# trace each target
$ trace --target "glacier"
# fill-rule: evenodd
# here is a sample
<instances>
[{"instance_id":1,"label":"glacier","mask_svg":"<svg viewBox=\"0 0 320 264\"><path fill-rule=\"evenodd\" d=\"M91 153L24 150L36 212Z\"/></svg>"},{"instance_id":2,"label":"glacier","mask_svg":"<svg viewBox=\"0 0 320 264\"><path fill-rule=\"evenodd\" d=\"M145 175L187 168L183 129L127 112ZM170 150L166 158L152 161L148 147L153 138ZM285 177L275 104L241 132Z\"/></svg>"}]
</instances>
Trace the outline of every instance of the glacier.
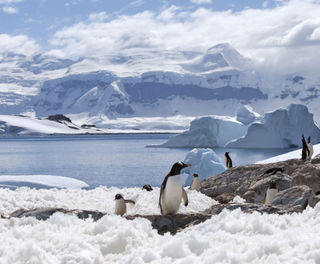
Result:
<instances>
[{"instance_id":1,"label":"glacier","mask_svg":"<svg viewBox=\"0 0 320 264\"><path fill-rule=\"evenodd\" d=\"M297 104L291 104L286 109L282 108L276 110L265 114L261 121L251 124L248 128L246 135L227 144L226 147L233 148L287 148L301 146L301 136L303 133L306 137L310 136L313 144L320 142L320 130L315 123L313 118L313 114L309 112L308 108L306 106Z\"/></svg>"},{"instance_id":2,"label":"glacier","mask_svg":"<svg viewBox=\"0 0 320 264\"><path fill-rule=\"evenodd\" d=\"M81 119L85 123L92 119L97 124L109 120L115 120L119 118L167 117L176 116L233 115L237 109L243 105L249 105L259 112L265 112L292 103L306 104L315 114L315 118L318 122L320 117L316 110L319 100L319 78L306 72L296 73L270 77L267 73L260 71L255 60L244 57L228 43L221 43L210 48L206 51L157 50L137 51L133 54L128 54L124 51L120 54L109 54L99 57L86 57L72 60L44 54L34 54L29 56L13 53L1 54L0 67L0 110L3 115L22 114L26 112L34 112L35 116L40 117L56 114L72 115L75 122Z\"/></svg>"}]
</instances>

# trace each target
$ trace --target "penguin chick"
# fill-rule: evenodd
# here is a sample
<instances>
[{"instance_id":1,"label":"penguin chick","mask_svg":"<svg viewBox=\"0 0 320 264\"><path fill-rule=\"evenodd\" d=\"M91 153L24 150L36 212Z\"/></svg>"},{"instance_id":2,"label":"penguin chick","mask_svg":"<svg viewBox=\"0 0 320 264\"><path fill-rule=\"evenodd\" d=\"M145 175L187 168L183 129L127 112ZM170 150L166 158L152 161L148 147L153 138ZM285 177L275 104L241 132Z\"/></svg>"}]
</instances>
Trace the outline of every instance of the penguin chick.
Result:
<instances>
[{"instance_id":1,"label":"penguin chick","mask_svg":"<svg viewBox=\"0 0 320 264\"><path fill-rule=\"evenodd\" d=\"M125 200L121 194L116 194L115 199L115 214L123 216L122 215L126 214L126 203L130 203L134 204L136 203L132 200Z\"/></svg>"},{"instance_id":2,"label":"penguin chick","mask_svg":"<svg viewBox=\"0 0 320 264\"><path fill-rule=\"evenodd\" d=\"M194 177L190 187L190 190L195 190L199 192L201 188L201 184L198 174L193 174L193 178Z\"/></svg>"},{"instance_id":3,"label":"penguin chick","mask_svg":"<svg viewBox=\"0 0 320 264\"><path fill-rule=\"evenodd\" d=\"M267 205L271 205L274 198L278 192L276 184L276 181L274 180L273 179L270 183L269 187L266 192L264 204Z\"/></svg>"},{"instance_id":4,"label":"penguin chick","mask_svg":"<svg viewBox=\"0 0 320 264\"><path fill-rule=\"evenodd\" d=\"M188 198L186 192L182 186L180 175L181 170L186 167L190 167L191 165L180 162L176 162L172 167L170 171L165 178L161 186L159 200L159 204L160 210L162 215L172 214L173 215L177 213L179 209L182 198L186 207L188 204Z\"/></svg>"},{"instance_id":5,"label":"penguin chick","mask_svg":"<svg viewBox=\"0 0 320 264\"><path fill-rule=\"evenodd\" d=\"M146 184L148 185L145 185L141 188L144 189L149 192L153 190L154 189L150 186L152 185Z\"/></svg>"},{"instance_id":6,"label":"penguin chick","mask_svg":"<svg viewBox=\"0 0 320 264\"><path fill-rule=\"evenodd\" d=\"M225 160L224 158L225 162L225 166L228 168L231 168L232 166L232 161L230 155L229 157L229 152L225 152Z\"/></svg>"},{"instance_id":7,"label":"penguin chick","mask_svg":"<svg viewBox=\"0 0 320 264\"><path fill-rule=\"evenodd\" d=\"M309 155L307 155L307 159L311 160L314 152L313 147L313 145L311 143L311 138L309 135L308 140L307 146L309 150Z\"/></svg>"}]
</instances>

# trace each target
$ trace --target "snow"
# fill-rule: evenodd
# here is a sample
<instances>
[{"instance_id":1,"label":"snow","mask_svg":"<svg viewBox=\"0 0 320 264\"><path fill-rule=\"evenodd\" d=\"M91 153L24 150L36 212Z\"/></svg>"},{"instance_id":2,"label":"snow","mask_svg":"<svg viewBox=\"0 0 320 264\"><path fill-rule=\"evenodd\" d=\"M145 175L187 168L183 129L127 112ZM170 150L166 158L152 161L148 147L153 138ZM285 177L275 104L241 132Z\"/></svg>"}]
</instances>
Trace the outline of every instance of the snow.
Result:
<instances>
[{"instance_id":1,"label":"snow","mask_svg":"<svg viewBox=\"0 0 320 264\"><path fill-rule=\"evenodd\" d=\"M243 124L231 117L223 116L207 116L194 119L190 124L190 129L180 134L173 136L166 142L159 146L164 147L186 147L191 148L212 147L224 147L226 143L234 139L236 139L242 136L246 133L247 128Z\"/></svg>"},{"instance_id":2,"label":"snow","mask_svg":"<svg viewBox=\"0 0 320 264\"><path fill-rule=\"evenodd\" d=\"M208 148L206 149L196 149L196 148L187 153L183 163L191 164L191 167L185 168L183 172L190 174L186 182L187 185L190 185L192 181L194 173L198 174L201 181L211 176L221 173L226 170L226 168L220 159L217 155L213 150Z\"/></svg>"},{"instance_id":3,"label":"snow","mask_svg":"<svg viewBox=\"0 0 320 264\"><path fill-rule=\"evenodd\" d=\"M0 219L0 231L2 239L2 244L0 252L0 263L22 263L46 264L57 263L93 263L97 264L108 263L248 263L317 263L319 259L320 229L320 204L313 209L308 207L304 212L285 215L253 213L248 215L238 210L232 211L226 210L203 223L186 229L173 236L169 234L159 235L153 230L149 221L144 219L127 220L119 216L107 215L94 223L91 219L81 220L74 216L56 213L46 221L39 221L33 218ZM1 199L6 199L6 203L11 204L17 202L16 208L23 207L24 199L18 202L16 196L25 195L32 190L24 188L12 193L1 190ZM92 196L85 192L80 196L74 196L72 200L79 200L87 202ZM45 198L55 199L67 190L59 190ZM99 188L96 198L101 202L104 197L100 195L107 190ZM40 197L36 195L32 197L27 196L26 200L39 202ZM93 201L93 210L96 201ZM4 194L10 197L4 198Z\"/></svg>"},{"instance_id":4,"label":"snow","mask_svg":"<svg viewBox=\"0 0 320 264\"><path fill-rule=\"evenodd\" d=\"M226 147L235 148L288 148L297 146L301 146L301 135L304 134L306 138L311 135L311 142L314 144L320 142L320 130L313 121L313 114L311 114L306 106L298 104L292 104L285 109L281 108L265 114L261 122L256 122L250 125L245 136L232 142L228 143Z\"/></svg>"},{"instance_id":5,"label":"snow","mask_svg":"<svg viewBox=\"0 0 320 264\"><path fill-rule=\"evenodd\" d=\"M130 199L136 202L134 206L129 203L127 210L127 215L132 215L139 214L143 215L160 214L160 210L158 206L159 194L160 189L157 187L153 187L154 190L150 192L137 188L125 188L121 189L114 187L109 188L101 186L97 188L88 190L84 189L57 189L53 188L49 189L37 189L26 187L22 187L15 190L0 188L0 214L6 215L20 208L31 209L42 207L56 207L70 209L95 210L110 214L114 214L114 197L118 192L126 199ZM182 203L178 213L193 213L204 210L218 202L205 195L198 192L186 189L189 200L187 208Z\"/></svg>"},{"instance_id":6,"label":"snow","mask_svg":"<svg viewBox=\"0 0 320 264\"><path fill-rule=\"evenodd\" d=\"M11 184L9 185L13 187L15 186L19 186L19 183L22 183L35 184L43 186L51 187L64 188L82 188L90 186L83 181L72 178L60 176L50 175L0 175L0 185L1 187L4 183L7 184Z\"/></svg>"},{"instance_id":7,"label":"snow","mask_svg":"<svg viewBox=\"0 0 320 264\"><path fill-rule=\"evenodd\" d=\"M40 119L27 116L0 115L0 133L5 134L19 134L21 135L30 134L77 134L86 133L90 131L93 133L98 131L92 129L90 130L84 129L78 128L80 129L73 129L64 124L57 122L45 119ZM76 125L69 123L74 127Z\"/></svg>"},{"instance_id":8,"label":"snow","mask_svg":"<svg viewBox=\"0 0 320 264\"><path fill-rule=\"evenodd\" d=\"M284 161L290 159L301 159L301 155L302 151L303 150L299 149L284 154L273 157L257 162L257 164L274 163L272 162ZM316 155L320 154L320 144L316 144L318 145L313 145L314 150L313 159Z\"/></svg>"}]
</instances>

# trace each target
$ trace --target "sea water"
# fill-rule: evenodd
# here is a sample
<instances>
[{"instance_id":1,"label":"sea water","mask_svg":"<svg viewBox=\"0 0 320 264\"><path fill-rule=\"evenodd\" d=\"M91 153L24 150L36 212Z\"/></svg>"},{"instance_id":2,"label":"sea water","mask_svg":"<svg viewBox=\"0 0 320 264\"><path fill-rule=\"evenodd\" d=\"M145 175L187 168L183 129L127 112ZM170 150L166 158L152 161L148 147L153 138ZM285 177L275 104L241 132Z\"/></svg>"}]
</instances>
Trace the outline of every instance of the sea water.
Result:
<instances>
[{"instance_id":1,"label":"sea water","mask_svg":"<svg viewBox=\"0 0 320 264\"><path fill-rule=\"evenodd\" d=\"M190 148L151 148L145 146L155 144L160 144L166 141L170 135L166 134L119 134L117 135L99 135L55 136L31 137L32 136L0 137L0 175L55 175L75 178L85 182L92 188L99 186L116 187L140 187L147 183L153 186L159 186L175 161L183 161ZM234 166L251 163L290 151L286 149L257 150L241 149L230 149L218 148L213 150L220 156L222 161L225 151L230 151Z\"/></svg>"}]
</instances>

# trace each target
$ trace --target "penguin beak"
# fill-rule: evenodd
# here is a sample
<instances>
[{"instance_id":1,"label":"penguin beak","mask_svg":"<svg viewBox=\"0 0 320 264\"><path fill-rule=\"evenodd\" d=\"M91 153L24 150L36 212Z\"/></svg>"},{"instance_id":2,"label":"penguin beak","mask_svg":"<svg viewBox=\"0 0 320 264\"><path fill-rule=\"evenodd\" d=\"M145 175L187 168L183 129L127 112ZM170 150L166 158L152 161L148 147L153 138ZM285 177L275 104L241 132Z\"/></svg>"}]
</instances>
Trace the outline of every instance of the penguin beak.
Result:
<instances>
[{"instance_id":1,"label":"penguin beak","mask_svg":"<svg viewBox=\"0 0 320 264\"><path fill-rule=\"evenodd\" d=\"M191 167L191 165L189 164L185 164L185 167Z\"/></svg>"}]
</instances>

